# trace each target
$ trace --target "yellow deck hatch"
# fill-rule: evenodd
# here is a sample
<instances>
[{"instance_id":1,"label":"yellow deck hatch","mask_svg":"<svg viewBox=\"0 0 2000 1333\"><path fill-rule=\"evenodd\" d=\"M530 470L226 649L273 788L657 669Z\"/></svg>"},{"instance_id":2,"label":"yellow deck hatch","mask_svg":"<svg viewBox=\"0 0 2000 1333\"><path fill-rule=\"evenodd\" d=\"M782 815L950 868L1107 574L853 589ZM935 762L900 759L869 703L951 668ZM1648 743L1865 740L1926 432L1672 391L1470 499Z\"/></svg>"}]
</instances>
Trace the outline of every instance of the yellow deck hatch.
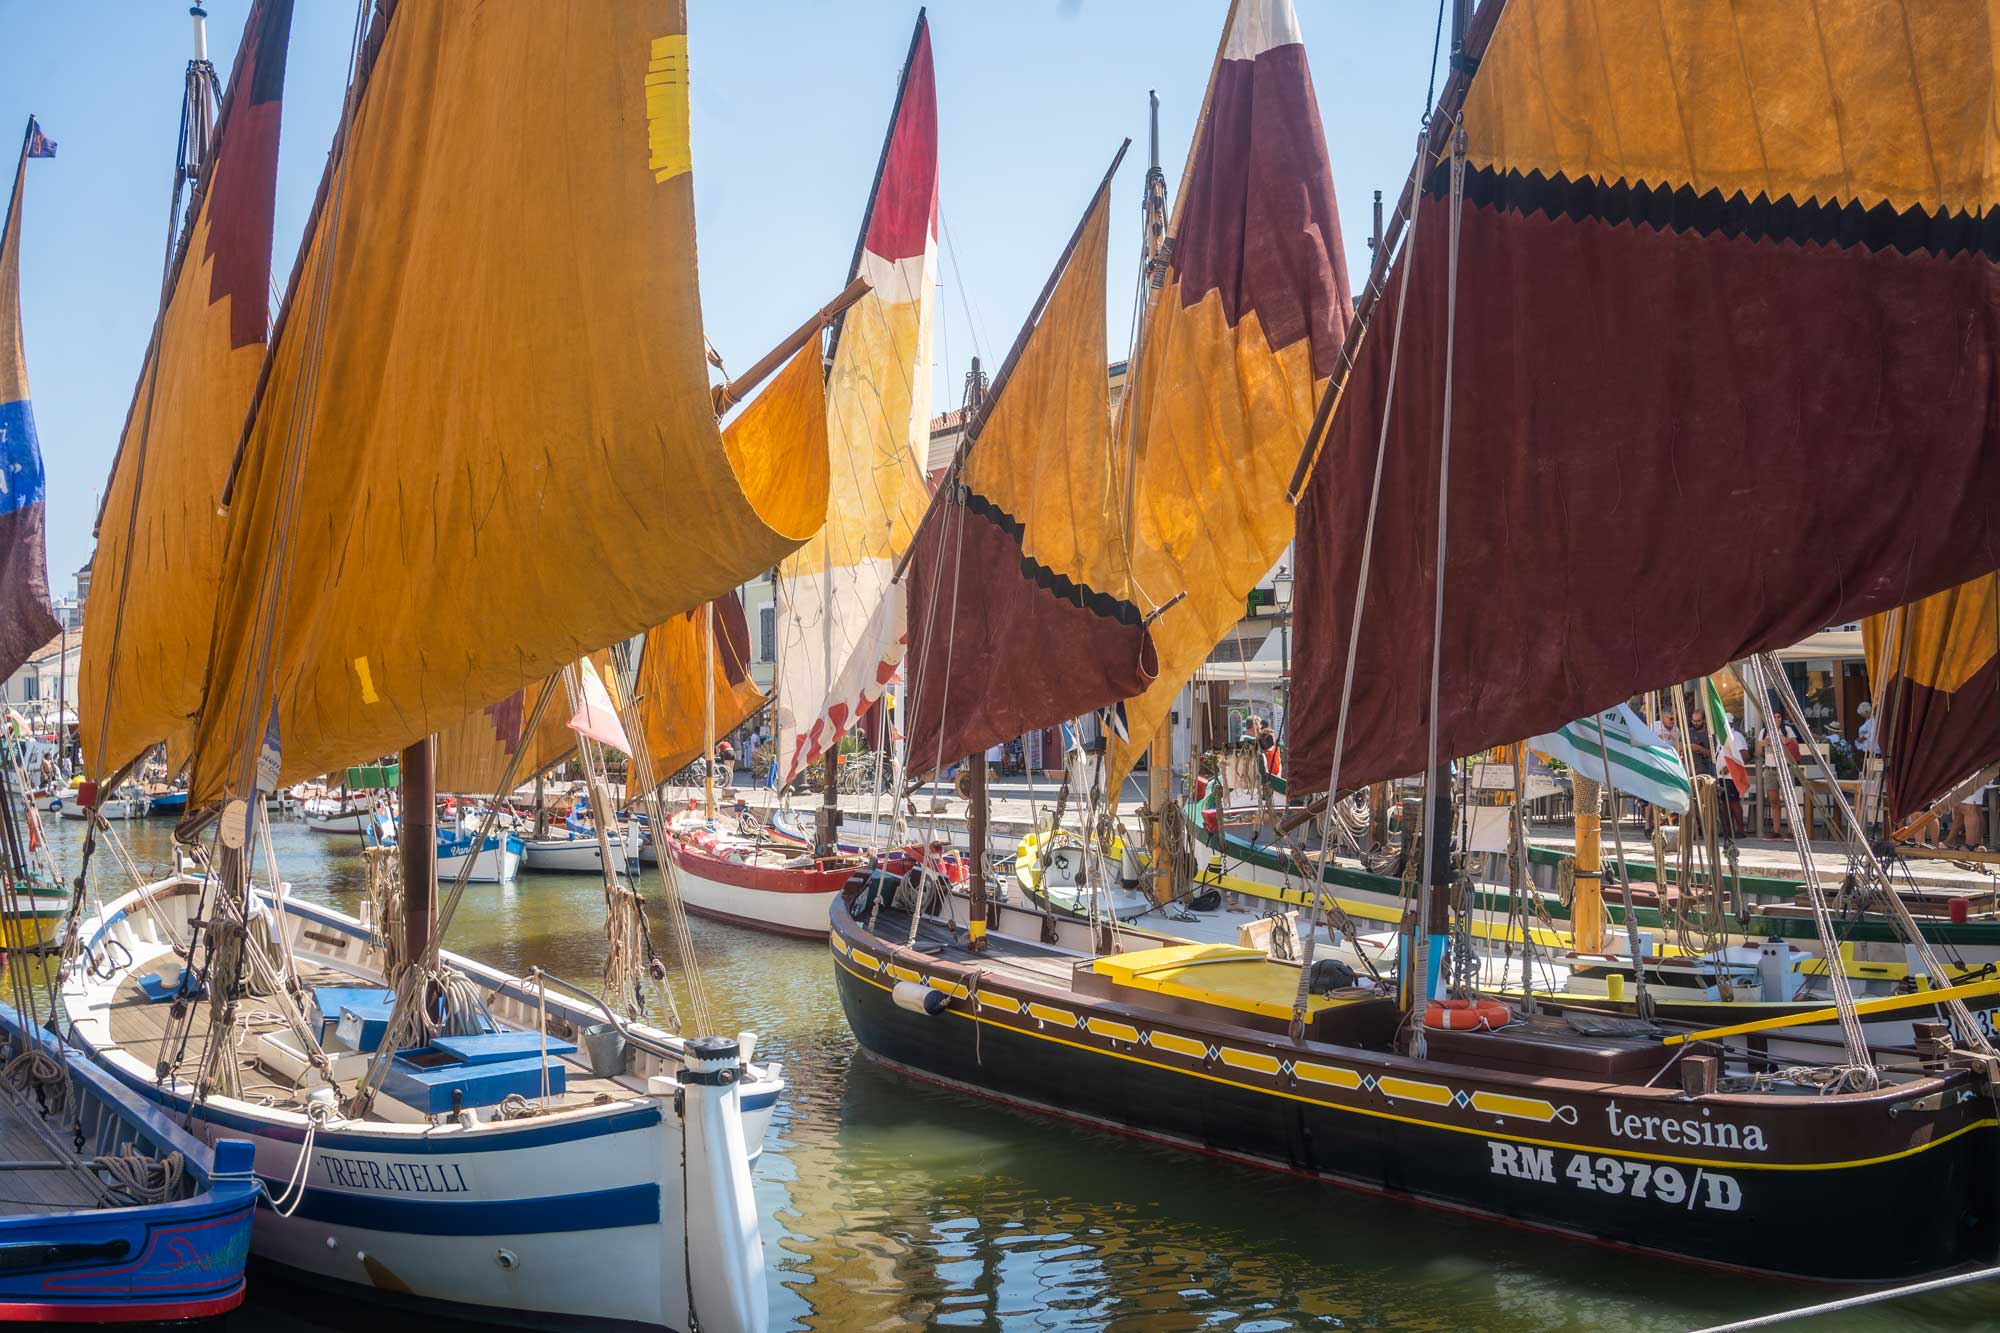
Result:
<instances>
[{"instance_id":1,"label":"yellow deck hatch","mask_svg":"<svg viewBox=\"0 0 2000 1333\"><path fill-rule=\"evenodd\" d=\"M1232 945L1190 944L1098 957L1092 970L1119 985L1269 1018L1288 1019L1292 1015L1300 969L1273 961L1259 950ZM1309 1015L1347 1003L1347 998L1308 996Z\"/></svg>"}]
</instances>

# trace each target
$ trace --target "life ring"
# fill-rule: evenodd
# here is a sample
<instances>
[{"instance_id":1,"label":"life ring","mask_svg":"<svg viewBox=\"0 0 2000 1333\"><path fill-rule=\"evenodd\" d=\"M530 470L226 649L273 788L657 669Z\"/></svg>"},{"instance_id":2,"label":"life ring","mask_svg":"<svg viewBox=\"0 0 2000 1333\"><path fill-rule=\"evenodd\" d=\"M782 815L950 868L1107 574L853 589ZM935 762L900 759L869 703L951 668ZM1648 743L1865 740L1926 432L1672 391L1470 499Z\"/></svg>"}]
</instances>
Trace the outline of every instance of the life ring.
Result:
<instances>
[{"instance_id":1,"label":"life ring","mask_svg":"<svg viewBox=\"0 0 2000 1333\"><path fill-rule=\"evenodd\" d=\"M1506 1026L1512 1021L1512 1013L1503 1003L1487 1000L1452 1000L1430 1001L1426 1006L1424 1022L1427 1028L1452 1031L1497 1030Z\"/></svg>"},{"instance_id":2,"label":"life ring","mask_svg":"<svg viewBox=\"0 0 2000 1333\"><path fill-rule=\"evenodd\" d=\"M969 800L971 795L971 773L969 769L961 769L954 779L953 788L956 797L961 800Z\"/></svg>"}]
</instances>

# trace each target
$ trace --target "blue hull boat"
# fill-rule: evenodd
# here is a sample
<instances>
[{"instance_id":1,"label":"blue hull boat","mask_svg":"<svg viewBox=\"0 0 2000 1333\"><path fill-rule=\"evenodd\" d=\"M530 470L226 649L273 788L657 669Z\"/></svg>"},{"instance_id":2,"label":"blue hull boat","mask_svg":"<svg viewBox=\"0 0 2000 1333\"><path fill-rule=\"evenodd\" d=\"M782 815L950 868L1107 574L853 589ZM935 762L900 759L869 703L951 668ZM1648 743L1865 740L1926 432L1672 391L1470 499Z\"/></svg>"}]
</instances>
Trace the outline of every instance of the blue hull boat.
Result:
<instances>
[{"instance_id":1,"label":"blue hull boat","mask_svg":"<svg viewBox=\"0 0 2000 1333\"><path fill-rule=\"evenodd\" d=\"M0 1082L0 1155L7 1159L8 1200L0 1201L0 1322L109 1323L211 1319L241 1304L245 1286L244 1268L258 1193L251 1143L222 1138L212 1148L79 1054L60 1047L53 1036L25 1024L15 1009L0 1003L0 1064L10 1076Z\"/></svg>"}]
</instances>

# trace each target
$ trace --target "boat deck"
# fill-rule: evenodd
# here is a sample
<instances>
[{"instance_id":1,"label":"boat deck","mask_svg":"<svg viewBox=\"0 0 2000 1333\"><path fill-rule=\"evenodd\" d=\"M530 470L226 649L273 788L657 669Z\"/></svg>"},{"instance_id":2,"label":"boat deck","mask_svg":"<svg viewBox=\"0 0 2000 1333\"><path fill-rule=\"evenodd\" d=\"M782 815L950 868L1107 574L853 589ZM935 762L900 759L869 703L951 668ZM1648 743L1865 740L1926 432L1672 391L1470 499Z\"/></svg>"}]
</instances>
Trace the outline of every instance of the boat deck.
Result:
<instances>
[{"instance_id":1,"label":"boat deck","mask_svg":"<svg viewBox=\"0 0 2000 1333\"><path fill-rule=\"evenodd\" d=\"M174 1057L178 1076L192 1083L207 1046L207 1000L200 1001L184 1045L171 1026L172 1002L151 1002L140 987L142 977L178 975L178 957L170 953L155 964L135 970L119 984L107 1023L117 1047L155 1071L163 1058ZM305 1104L305 1091L280 1079L256 1059L257 1036L284 1030L286 1025L271 1002L248 998L238 1003L239 1024L245 1028L236 1055L243 1100L298 1110ZM581 1060L553 1056L564 1060L566 1091L547 1100L549 1108L567 1109L645 1094L644 1081L632 1077L606 1078L593 1075ZM306 992L321 986L350 987L361 983L353 974L299 960L297 973ZM353 1079L340 1084L343 1096L353 1091ZM368 1119L386 1121L392 1118L371 1110Z\"/></svg>"},{"instance_id":2,"label":"boat deck","mask_svg":"<svg viewBox=\"0 0 2000 1333\"><path fill-rule=\"evenodd\" d=\"M67 1145L54 1142L37 1129L38 1112L9 1093L0 1093L0 1162L7 1166L0 1174L0 1217L37 1213L47 1210L91 1209L107 1202L109 1195L86 1164L78 1162ZM51 1126L51 1133L62 1132Z\"/></svg>"},{"instance_id":3,"label":"boat deck","mask_svg":"<svg viewBox=\"0 0 2000 1333\"><path fill-rule=\"evenodd\" d=\"M1238 951L1187 945L1157 950L1160 959L1189 974L1185 980L1153 989L1118 984L1121 970L1114 964L1098 969L1089 955L989 931L986 952L974 954L966 945L962 928L955 934L934 918L924 917L914 943L920 953L956 964L977 966L983 973L1065 990L1084 1001L1107 1000L1178 1016L1273 1032L1288 1017L1296 970L1279 986L1243 984L1242 978L1202 975L1209 961L1225 972L1239 966L1226 956L1187 959L1176 955L1233 955ZM1607 1087L1644 1082L1670 1064L1674 1055L1645 1024L1613 1019L1574 1020L1564 1014L1523 1017L1499 1031L1428 1031L1427 1038L1434 1059L1469 1067L1528 1076L1552 1076ZM1312 1039L1320 1042L1380 1051L1389 1051L1391 1032L1376 1030L1365 1018L1367 992L1350 991L1337 1004L1311 1003L1312 1012L1326 1011L1333 1020ZM884 907L876 921L875 937L885 948L902 945L909 939L908 912ZM1271 994L1281 999L1281 1019L1273 1020L1265 1011ZM1359 1023L1346 1022L1338 1015L1342 1005L1351 1005Z\"/></svg>"}]
</instances>

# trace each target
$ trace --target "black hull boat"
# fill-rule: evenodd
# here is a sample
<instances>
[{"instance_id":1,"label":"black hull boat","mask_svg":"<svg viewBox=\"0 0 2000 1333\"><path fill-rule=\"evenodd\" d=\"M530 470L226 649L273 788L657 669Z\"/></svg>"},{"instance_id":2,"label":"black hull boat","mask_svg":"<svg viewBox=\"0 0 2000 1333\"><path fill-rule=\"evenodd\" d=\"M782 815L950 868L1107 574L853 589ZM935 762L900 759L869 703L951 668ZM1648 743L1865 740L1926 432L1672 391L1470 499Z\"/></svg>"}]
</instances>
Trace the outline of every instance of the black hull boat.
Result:
<instances>
[{"instance_id":1,"label":"black hull boat","mask_svg":"<svg viewBox=\"0 0 2000 1333\"><path fill-rule=\"evenodd\" d=\"M1307 1039L1294 1043L1285 1032L1298 968L1239 949L1182 945L1099 958L990 933L984 955L968 950L963 932L926 917L911 948L907 912L882 909L870 930L844 895L832 907L832 959L847 1020L870 1056L911 1076L1178 1146L1528 1227L1707 1264L1810 1279L1865 1282L1906 1279L1996 1259L1996 1103L1975 1072L1936 1060L1886 1075L1878 1091L1840 1093L1752 1078L1732 1062L1713 1093L1684 1091L1673 1048L1654 1036L1585 1034L1554 1018L1494 1031L1428 1031L1429 1058L1397 1054L1395 1000L1360 988L1314 997ZM1809 1223L1850 1215L1867 1200L1869 1227Z\"/></svg>"}]
</instances>

